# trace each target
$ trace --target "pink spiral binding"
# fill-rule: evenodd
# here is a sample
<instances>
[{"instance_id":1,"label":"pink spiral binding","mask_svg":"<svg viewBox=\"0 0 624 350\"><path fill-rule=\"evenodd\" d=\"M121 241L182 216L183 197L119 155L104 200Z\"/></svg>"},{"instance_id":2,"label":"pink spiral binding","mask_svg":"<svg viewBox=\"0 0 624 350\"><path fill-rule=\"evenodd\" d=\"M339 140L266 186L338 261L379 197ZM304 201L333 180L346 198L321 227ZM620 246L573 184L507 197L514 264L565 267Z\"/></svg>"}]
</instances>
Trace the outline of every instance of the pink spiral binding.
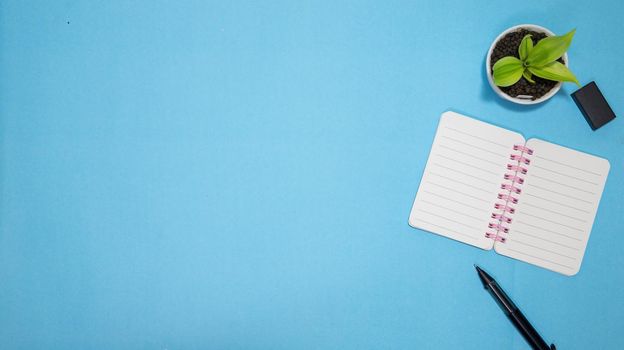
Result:
<instances>
[{"instance_id":1,"label":"pink spiral binding","mask_svg":"<svg viewBox=\"0 0 624 350\"><path fill-rule=\"evenodd\" d=\"M517 165L507 164L507 169L510 170L514 171L519 172L524 175L525 174L527 173L528 169Z\"/></svg>"},{"instance_id":2,"label":"pink spiral binding","mask_svg":"<svg viewBox=\"0 0 624 350\"><path fill-rule=\"evenodd\" d=\"M522 184L524 183L524 179L515 175L516 174L505 174L504 177L504 179L508 180L512 180L514 182L518 182L516 183Z\"/></svg>"},{"instance_id":3,"label":"pink spiral binding","mask_svg":"<svg viewBox=\"0 0 624 350\"><path fill-rule=\"evenodd\" d=\"M499 209L503 211L504 212L508 212L512 214L516 213L514 208L507 205L507 203L497 203L493 206L497 209Z\"/></svg>"},{"instance_id":4,"label":"pink spiral binding","mask_svg":"<svg viewBox=\"0 0 624 350\"><path fill-rule=\"evenodd\" d=\"M509 190L517 194L519 194L521 193L521 189L515 186L513 186L513 181L512 184L503 184L501 185L501 189Z\"/></svg>"},{"instance_id":5,"label":"pink spiral binding","mask_svg":"<svg viewBox=\"0 0 624 350\"><path fill-rule=\"evenodd\" d=\"M527 156L533 155L534 151L524 145L514 145L512 150L521 152L520 154L514 153L510 155L510 159L516 162L515 164L507 164L507 169L514 172L505 174L503 177L506 181L499 187L507 192L497 194L497 198L505 201L495 203L494 208L500 212L493 212L490 217L496 221L488 223L488 228L496 232L486 231L484 236L498 242L505 243L507 238L501 235L501 233L508 234L510 229L503 224L509 224L513 221L509 215L515 214L515 209L513 205L518 204L519 199L511 194L520 194L523 190L519 187L524 183L525 178L518 175L526 175L529 169L521 165L529 165L531 161Z\"/></svg>"},{"instance_id":6,"label":"pink spiral binding","mask_svg":"<svg viewBox=\"0 0 624 350\"><path fill-rule=\"evenodd\" d=\"M517 198L510 195L503 194L499 193L497 197L499 198L497 199L502 199L514 203L512 204L516 204L518 203L518 199Z\"/></svg>"},{"instance_id":7,"label":"pink spiral binding","mask_svg":"<svg viewBox=\"0 0 624 350\"><path fill-rule=\"evenodd\" d=\"M533 154L533 150L525 146L521 145L515 145L514 144L513 149L517 151L519 150L523 152L529 154L527 155L531 155Z\"/></svg>"},{"instance_id":8,"label":"pink spiral binding","mask_svg":"<svg viewBox=\"0 0 624 350\"><path fill-rule=\"evenodd\" d=\"M502 231L508 234L509 228L506 227L501 225L500 223L489 223L488 226L488 228L495 229Z\"/></svg>"},{"instance_id":9,"label":"pink spiral binding","mask_svg":"<svg viewBox=\"0 0 624 350\"><path fill-rule=\"evenodd\" d=\"M503 237L498 235L499 234L495 233L486 232L485 235L488 238L490 238L496 241L498 241L504 243L506 240L507 239Z\"/></svg>"},{"instance_id":10,"label":"pink spiral binding","mask_svg":"<svg viewBox=\"0 0 624 350\"><path fill-rule=\"evenodd\" d=\"M506 222L507 223L511 223L512 221L512 219L502 214L500 214L492 213L491 218Z\"/></svg>"},{"instance_id":11,"label":"pink spiral binding","mask_svg":"<svg viewBox=\"0 0 624 350\"><path fill-rule=\"evenodd\" d=\"M511 160L516 160L525 164L528 165L530 164L530 159L527 158L521 155L518 155L512 154L510 157Z\"/></svg>"}]
</instances>

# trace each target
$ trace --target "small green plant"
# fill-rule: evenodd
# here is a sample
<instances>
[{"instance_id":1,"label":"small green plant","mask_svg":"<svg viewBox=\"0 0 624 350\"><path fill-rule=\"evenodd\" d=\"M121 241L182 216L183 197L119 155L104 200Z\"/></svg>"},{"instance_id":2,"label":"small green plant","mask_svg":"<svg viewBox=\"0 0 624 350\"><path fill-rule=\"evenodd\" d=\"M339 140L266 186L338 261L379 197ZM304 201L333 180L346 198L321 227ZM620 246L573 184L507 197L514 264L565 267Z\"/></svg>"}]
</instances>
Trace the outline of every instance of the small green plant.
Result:
<instances>
[{"instance_id":1,"label":"small green plant","mask_svg":"<svg viewBox=\"0 0 624 350\"><path fill-rule=\"evenodd\" d=\"M580 86L579 82L573 73L563 64L557 61L567 50L575 33L575 29L562 36L555 36L547 37L541 40L534 46L530 34L524 36L518 49L519 58L512 56L507 56L502 58L495 63L493 67L493 77L494 83L498 86L505 87L510 86L519 81L522 76L531 83L536 83L532 80L533 75L549 80L567 82L573 82Z\"/></svg>"}]
</instances>

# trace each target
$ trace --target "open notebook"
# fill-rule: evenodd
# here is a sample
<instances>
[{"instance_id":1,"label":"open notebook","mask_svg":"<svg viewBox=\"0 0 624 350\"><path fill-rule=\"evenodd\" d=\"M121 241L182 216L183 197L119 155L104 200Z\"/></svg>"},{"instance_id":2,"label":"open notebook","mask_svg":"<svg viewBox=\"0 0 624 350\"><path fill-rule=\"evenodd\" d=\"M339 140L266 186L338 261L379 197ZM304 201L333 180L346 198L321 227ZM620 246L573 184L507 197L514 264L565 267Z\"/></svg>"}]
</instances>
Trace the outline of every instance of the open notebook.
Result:
<instances>
[{"instance_id":1,"label":"open notebook","mask_svg":"<svg viewBox=\"0 0 624 350\"><path fill-rule=\"evenodd\" d=\"M610 166L607 160L538 139L525 140L521 134L470 118L454 112L445 112L442 116L417 194L410 215L409 222L411 226L454 239L487 250L494 248L497 253L555 271L567 275L575 275L579 270Z\"/></svg>"}]
</instances>

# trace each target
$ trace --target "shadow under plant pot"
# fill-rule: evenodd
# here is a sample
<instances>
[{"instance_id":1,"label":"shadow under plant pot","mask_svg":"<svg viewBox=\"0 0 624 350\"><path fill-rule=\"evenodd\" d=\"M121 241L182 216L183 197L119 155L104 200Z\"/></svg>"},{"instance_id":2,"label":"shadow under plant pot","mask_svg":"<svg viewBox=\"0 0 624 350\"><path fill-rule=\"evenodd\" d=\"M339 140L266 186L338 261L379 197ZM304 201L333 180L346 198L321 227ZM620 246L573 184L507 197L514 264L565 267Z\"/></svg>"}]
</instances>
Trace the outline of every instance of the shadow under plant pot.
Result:
<instances>
[{"instance_id":1,"label":"shadow under plant pot","mask_svg":"<svg viewBox=\"0 0 624 350\"><path fill-rule=\"evenodd\" d=\"M530 83L525 77L521 77L519 81L510 86L504 87L499 87L494 83L493 74L493 67L495 63L503 57L510 56L519 57L518 49L522 40L527 34L531 34L531 38L534 45L540 40L546 37L555 36L553 32L541 26L529 24L522 24L510 28L501 33L493 42L488 52L486 62L486 70L488 81L493 90L501 97L514 103L527 105L540 103L549 99L557 93L561 89L562 82L555 81L533 76L534 83ZM568 67L568 59L567 52L557 60Z\"/></svg>"}]
</instances>

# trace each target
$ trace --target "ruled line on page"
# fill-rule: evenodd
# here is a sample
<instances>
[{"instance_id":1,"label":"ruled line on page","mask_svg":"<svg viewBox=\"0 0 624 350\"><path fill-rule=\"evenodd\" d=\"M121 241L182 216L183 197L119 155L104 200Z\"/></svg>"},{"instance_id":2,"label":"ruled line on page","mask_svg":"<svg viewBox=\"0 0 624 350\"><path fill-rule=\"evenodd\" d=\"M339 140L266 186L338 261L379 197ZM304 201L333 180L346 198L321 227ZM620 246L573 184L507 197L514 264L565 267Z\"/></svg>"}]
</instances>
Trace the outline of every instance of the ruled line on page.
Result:
<instances>
[{"instance_id":1,"label":"ruled line on page","mask_svg":"<svg viewBox=\"0 0 624 350\"><path fill-rule=\"evenodd\" d=\"M463 182L453 178L445 176L445 175L438 174L431 171L429 173L436 176L444 178L463 185L473 188L477 190L482 191L488 193L488 194L492 192L491 190L487 190L473 185L468 183Z\"/></svg>"},{"instance_id":2,"label":"ruled line on page","mask_svg":"<svg viewBox=\"0 0 624 350\"><path fill-rule=\"evenodd\" d=\"M465 176L471 177L488 183L489 184L491 184L491 181L486 180L481 177L476 176L472 174L467 173L459 170L442 165L434 162L433 165L449 170L459 173Z\"/></svg>"},{"instance_id":3,"label":"ruled line on page","mask_svg":"<svg viewBox=\"0 0 624 350\"><path fill-rule=\"evenodd\" d=\"M568 177L573 179L591 184L597 187L598 183L586 180L586 179L581 178L577 177L567 174L552 170L541 166L535 165L534 165L531 167L542 169L547 171L553 173L563 176Z\"/></svg>"},{"instance_id":4,"label":"ruled line on page","mask_svg":"<svg viewBox=\"0 0 624 350\"><path fill-rule=\"evenodd\" d=\"M579 191L594 195L597 193L589 191L588 191L577 187L561 183L562 182L555 181L548 178L547 178L532 174L532 177L547 181L553 183L566 187Z\"/></svg>"},{"instance_id":5,"label":"ruled line on page","mask_svg":"<svg viewBox=\"0 0 624 350\"><path fill-rule=\"evenodd\" d=\"M565 217L569 219L575 220L584 223L587 221L585 220L580 219L577 217L575 217L560 213L556 211L541 207L531 203L525 201L525 204L530 206L533 208L535 208Z\"/></svg>"},{"instance_id":6,"label":"ruled line on page","mask_svg":"<svg viewBox=\"0 0 624 350\"><path fill-rule=\"evenodd\" d=\"M441 135L442 138L448 139L466 146L481 150L479 151L482 151L490 153L499 157L505 158L508 156L504 156L500 154L487 149L476 146L465 142L445 135Z\"/></svg>"},{"instance_id":7,"label":"ruled line on page","mask_svg":"<svg viewBox=\"0 0 624 350\"><path fill-rule=\"evenodd\" d=\"M458 150L451 147L445 146L447 145L440 144L439 147L447 149L457 153L463 154L463 155L471 157L478 160L486 162L492 164L496 166L500 166L500 164L496 162L490 160L475 156L474 154L469 153Z\"/></svg>"},{"instance_id":8,"label":"ruled line on page","mask_svg":"<svg viewBox=\"0 0 624 350\"><path fill-rule=\"evenodd\" d=\"M476 220L479 222L483 222L483 218L474 217L474 216L459 212L454 211L451 209L435 203L424 200L421 200L421 202L426 203L445 210L452 212L453 215L462 215L469 218Z\"/></svg>"},{"instance_id":9,"label":"ruled line on page","mask_svg":"<svg viewBox=\"0 0 624 350\"><path fill-rule=\"evenodd\" d=\"M526 225L534 228L539 230L551 233L564 237L575 240L580 242L582 240L576 237L571 236L558 232L543 228L543 227L538 226L534 225L521 221L515 221L524 225Z\"/></svg>"},{"instance_id":10,"label":"ruled line on page","mask_svg":"<svg viewBox=\"0 0 624 350\"><path fill-rule=\"evenodd\" d=\"M484 199L473 196L469 194L464 193L455 189L451 188L431 182L432 181L427 181L427 183L452 191L455 193L461 194L468 197L481 201L487 203L489 203L489 201Z\"/></svg>"},{"instance_id":11,"label":"ruled line on page","mask_svg":"<svg viewBox=\"0 0 624 350\"><path fill-rule=\"evenodd\" d=\"M512 229L512 233L520 233L520 234L544 241L573 250L579 251L579 248L574 247L563 244L557 241L550 240L545 238L541 236L530 234L526 232L515 229Z\"/></svg>"},{"instance_id":12,"label":"ruled line on page","mask_svg":"<svg viewBox=\"0 0 624 350\"><path fill-rule=\"evenodd\" d=\"M465 135L482 141L487 142L492 144L497 145L506 149L508 149L508 146L503 144L498 143L491 140L487 139L465 132L446 126L445 128L451 130Z\"/></svg>"},{"instance_id":13,"label":"ruled line on page","mask_svg":"<svg viewBox=\"0 0 624 350\"><path fill-rule=\"evenodd\" d=\"M547 259L530 254L511 248L509 248L509 250L514 252L540 260L557 265L573 270L574 268L570 266L563 264Z\"/></svg>"},{"instance_id":14,"label":"ruled line on page","mask_svg":"<svg viewBox=\"0 0 624 350\"><path fill-rule=\"evenodd\" d=\"M456 234L465 237L472 239L470 240L478 241L478 238L471 235L465 234L449 228L436 224L420 219L422 218L417 218L417 220L426 224L437 227L442 229Z\"/></svg>"},{"instance_id":15,"label":"ruled line on page","mask_svg":"<svg viewBox=\"0 0 624 350\"><path fill-rule=\"evenodd\" d=\"M486 170L482 168L453 158L440 154L436 154L435 156L441 157L452 161L455 163L457 163L465 165L477 170L478 170L494 175L498 175L497 173L492 171Z\"/></svg>"},{"instance_id":16,"label":"ruled line on page","mask_svg":"<svg viewBox=\"0 0 624 350\"><path fill-rule=\"evenodd\" d=\"M484 212L483 208L480 208L469 205L461 201L458 201L454 199L446 197L436 193L430 191L424 190L422 191L424 192L444 199L464 206L467 207Z\"/></svg>"},{"instance_id":17,"label":"ruled line on page","mask_svg":"<svg viewBox=\"0 0 624 350\"><path fill-rule=\"evenodd\" d=\"M554 201L554 200L538 196L528 193L524 193L523 195L534 197L539 199L563 206L568 208L573 209L589 214L590 212L586 210L581 209L565 204L562 203L558 201Z\"/></svg>"},{"instance_id":18,"label":"ruled line on page","mask_svg":"<svg viewBox=\"0 0 624 350\"><path fill-rule=\"evenodd\" d=\"M594 175L599 176L603 176L603 174L592 172L592 171L581 168L580 168L567 164L548 158L538 155L534 155L534 157L538 158L564 166L572 168L578 170Z\"/></svg>"},{"instance_id":19,"label":"ruled line on page","mask_svg":"<svg viewBox=\"0 0 624 350\"><path fill-rule=\"evenodd\" d=\"M569 256L565 254L563 254L546 249L532 244L527 243L517 239L513 239L513 244L517 244L517 243L533 248L547 252L551 254L552 254L558 255L575 261L578 259L575 257Z\"/></svg>"},{"instance_id":20,"label":"ruled line on page","mask_svg":"<svg viewBox=\"0 0 624 350\"><path fill-rule=\"evenodd\" d=\"M576 197L556 191L546 188L533 184L531 184L531 187L533 187L549 192L566 197L579 201L581 201L589 204L593 204L593 202L589 201Z\"/></svg>"},{"instance_id":21,"label":"ruled line on page","mask_svg":"<svg viewBox=\"0 0 624 350\"><path fill-rule=\"evenodd\" d=\"M525 215L548 222L568 228L574 230L581 232L584 232L584 230L564 224L563 224L559 222L544 218L530 213L524 212L521 214Z\"/></svg>"},{"instance_id":22,"label":"ruled line on page","mask_svg":"<svg viewBox=\"0 0 624 350\"><path fill-rule=\"evenodd\" d=\"M466 224L462 222L451 219L447 218L449 217L444 216L434 213L418 208L417 210L424 213L438 217L447 221L452 222L459 225L464 226L471 229L476 230L481 230L481 228L477 228Z\"/></svg>"}]
</instances>

